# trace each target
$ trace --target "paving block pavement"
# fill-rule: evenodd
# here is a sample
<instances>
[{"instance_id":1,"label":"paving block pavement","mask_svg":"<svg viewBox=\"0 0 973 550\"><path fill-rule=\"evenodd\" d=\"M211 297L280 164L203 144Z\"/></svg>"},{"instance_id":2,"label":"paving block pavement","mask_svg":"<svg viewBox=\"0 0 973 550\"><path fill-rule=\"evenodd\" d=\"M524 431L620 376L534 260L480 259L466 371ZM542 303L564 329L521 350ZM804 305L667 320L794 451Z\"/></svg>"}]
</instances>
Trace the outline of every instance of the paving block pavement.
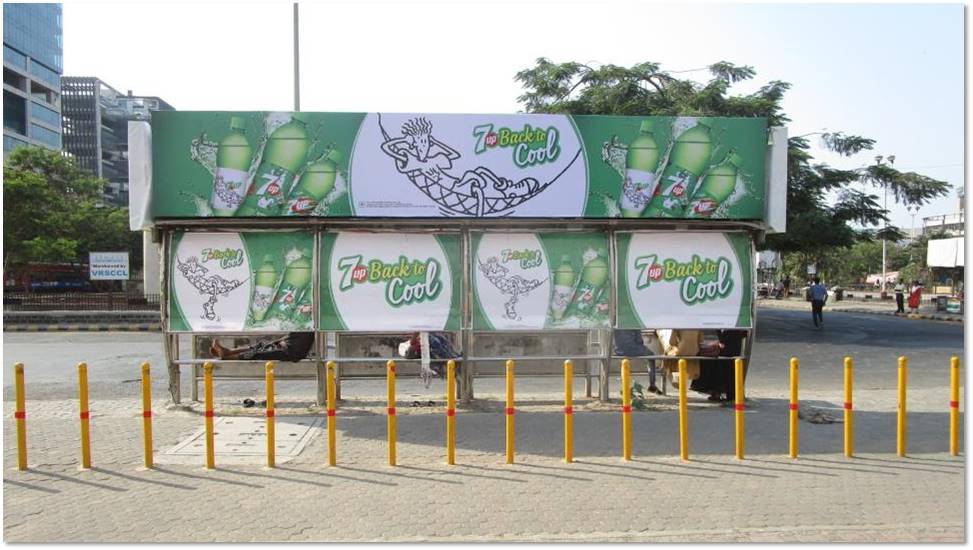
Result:
<instances>
[{"instance_id":1,"label":"paving block pavement","mask_svg":"<svg viewBox=\"0 0 973 550\"><path fill-rule=\"evenodd\" d=\"M401 402L398 423L398 466L386 465L385 418L379 401L345 401L338 414L338 468L328 468L326 440L320 429L299 456L275 469L263 468L259 459L250 464L225 464L210 472L200 464L164 464L151 471L141 471L141 418L137 402L129 398L91 402L92 470L79 472L77 402L68 401L28 401L28 472L16 471L15 432L10 402L4 404L4 538L5 542L498 541L712 542L719 541L859 542L924 541L959 542L965 540L965 458L948 456L946 412L930 405L909 409L909 457L894 456L894 408L886 394L856 393L856 459L845 459L841 453L842 424L800 422L801 455L796 461L786 457L786 402L775 395L753 393L747 403L747 457L741 461L733 458L733 410L693 399L689 412L691 461L678 459L677 413L671 398L658 398L647 410L633 412L634 461L622 462L618 405L578 399L575 417L575 464L562 462L562 417L556 400L523 396L516 409L516 463L503 464L503 416L499 396L487 396L457 414L457 466L444 465L442 407L412 408ZM161 400L154 404L155 449L158 454L199 429L203 420L197 408L168 406ZM827 395L807 395L801 406L826 412L837 406ZM321 414L316 408L281 403L277 415ZM232 407L227 397L216 414L260 414Z\"/></svg>"}]
</instances>

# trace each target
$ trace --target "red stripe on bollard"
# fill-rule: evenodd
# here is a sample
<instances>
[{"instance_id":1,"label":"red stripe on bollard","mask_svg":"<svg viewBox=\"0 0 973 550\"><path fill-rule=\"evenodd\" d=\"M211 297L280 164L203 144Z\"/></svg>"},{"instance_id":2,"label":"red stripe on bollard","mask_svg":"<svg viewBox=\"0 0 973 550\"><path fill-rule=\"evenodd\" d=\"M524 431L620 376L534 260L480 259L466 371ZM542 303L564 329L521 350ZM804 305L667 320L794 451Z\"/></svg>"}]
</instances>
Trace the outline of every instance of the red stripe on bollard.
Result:
<instances>
[{"instance_id":1,"label":"red stripe on bollard","mask_svg":"<svg viewBox=\"0 0 973 550\"><path fill-rule=\"evenodd\" d=\"M142 416L145 418L151 418L152 414L152 412L150 411L143 411Z\"/></svg>"},{"instance_id":2,"label":"red stripe on bollard","mask_svg":"<svg viewBox=\"0 0 973 550\"><path fill-rule=\"evenodd\" d=\"M448 409L446 410L446 414L448 417L452 417L455 416L455 409Z\"/></svg>"},{"instance_id":3,"label":"red stripe on bollard","mask_svg":"<svg viewBox=\"0 0 973 550\"><path fill-rule=\"evenodd\" d=\"M211 418L215 415L214 414L212 410L208 410L204 412L204 416L208 418Z\"/></svg>"},{"instance_id":4,"label":"red stripe on bollard","mask_svg":"<svg viewBox=\"0 0 973 550\"><path fill-rule=\"evenodd\" d=\"M848 402L845 402L844 405L844 409L848 410L852 410L852 403Z\"/></svg>"},{"instance_id":5,"label":"red stripe on bollard","mask_svg":"<svg viewBox=\"0 0 973 550\"><path fill-rule=\"evenodd\" d=\"M949 404L950 408L958 408L959 406L959 402L957 401L950 401Z\"/></svg>"},{"instance_id":6,"label":"red stripe on bollard","mask_svg":"<svg viewBox=\"0 0 973 550\"><path fill-rule=\"evenodd\" d=\"M395 416L396 412L396 411L395 407L388 407L387 412L388 416Z\"/></svg>"},{"instance_id":7,"label":"red stripe on bollard","mask_svg":"<svg viewBox=\"0 0 973 550\"><path fill-rule=\"evenodd\" d=\"M266 411L266 415L269 419L270 418L275 416L275 409L267 409Z\"/></svg>"},{"instance_id":8,"label":"red stripe on bollard","mask_svg":"<svg viewBox=\"0 0 973 550\"><path fill-rule=\"evenodd\" d=\"M90 412L86 411L80 413L80 418L84 420L85 419L89 419L90 417Z\"/></svg>"},{"instance_id":9,"label":"red stripe on bollard","mask_svg":"<svg viewBox=\"0 0 973 550\"><path fill-rule=\"evenodd\" d=\"M631 406L630 406L627 405L622 407L622 412L626 414L629 413L631 413Z\"/></svg>"},{"instance_id":10,"label":"red stripe on bollard","mask_svg":"<svg viewBox=\"0 0 973 550\"><path fill-rule=\"evenodd\" d=\"M789 410L798 410L798 404L789 404Z\"/></svg>"},{"instance_id":11,"label":"red stripe on bollard","mask_svg":"<svg viewBox=\"0 0 973 550\"><path fill-rule=\"evenodd\" d=\"M328 410L327 411L327 416L331 417L335 416L336 411L334 409L330 409Z\"/></svg>"},{"instance_id":12,"label":"red stripe on bollard","mask_svg":"<svg viewBox=\"0 0 973 550\"><path fill-rule=\"evenodd\" d=\"M568 415L574 414L573 413L573 407L567 406L569 407L564 407L564 413Z\"/></svg>"},{"instance_id":13,"label":"red stripe on bollard","mask_svg":"<svg viewBox=\"0 0 973 550\"><path fill-rule=\"evenodd\" d=\"M505 409L505 413L508 415L514 415L514 411L515 409L511 407L509 407Z\"/></svg>"},{"instance_id":14,"label":"red stripe on bollard","mask_svg":"<svg viewBox=\"0 0 973 550\"><path fill-rule=\"evenodd\" d=\"M25 411L15 411L14 415L15 419L25 419L26 415Z\"/></svg>"},{"instance_id":15,"label":"red stripe on bollard","mask_svg":"<svg viewBox=\"0 0 973 550\"><path fill-rule=\"evenodd\" d=\"M395 373L396 367L395 365L389 365L388 368L390 372Z\"/></svg>"},{"instance_id":16,"label":"red stripe on bollard","mask_svg":"<svg viewBox=\"0 0 973 550\"><path fill-rule=\"evenodd\" d=\"M745 407L744 404L734 404L734 410L737 411L743 411Z\"/></svg>"}]
</instances>

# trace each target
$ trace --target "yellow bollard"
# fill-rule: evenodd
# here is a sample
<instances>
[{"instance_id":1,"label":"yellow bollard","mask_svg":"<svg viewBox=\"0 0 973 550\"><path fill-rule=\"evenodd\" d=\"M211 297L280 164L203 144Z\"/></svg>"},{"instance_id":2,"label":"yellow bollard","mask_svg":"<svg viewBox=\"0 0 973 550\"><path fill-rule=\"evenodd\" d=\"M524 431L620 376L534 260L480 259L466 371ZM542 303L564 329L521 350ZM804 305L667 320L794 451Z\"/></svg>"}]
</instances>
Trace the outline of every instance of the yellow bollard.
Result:
<instances>
[{"instance_id":1,"label":"yellow bollard","mask_svg":"<svg viewBox=\"0 0 973 550\"><path fill-rule=\"evenodd\" d=\"M15 393L16 407L14 416L16 421L18 456L18 470L27 470L26 429L26 417L25 404L24 381L24 364L17 362L14 367L15 373Z\"/></svg>"},{"instance_id":2,"label":"yellow bollard","mask_svg":"<svg viewBox=\"0 0 973 550\"><path fill-rule=\"evenodd\" d=\"M688 429L687 412L686 363L686 359L678 359L679 389L679 423L680 445L680 455L682 460L689 460L688 443Z\"/></svg>"},{"instance_id":3,"label":"yellow bollard","mask_svg":"<svg viewBox=\"0 0 973 550\"><path fill-rule=\"evenodd\" d=\"M627 461L631 459L631 405L630 382L630 363L628 359L623 359L621 363L622 419L622 458Z\"/></svg>"},{"instance_id":4,"label":"yellow bollard","mask_svg":"<svg viewBox=\"0 0 973 550\"><path fill-rule=\"evenodd\" d=\"M906 451L906 398L907 370L906 357L900 356L898 359L898 403L897 426L897 455L904 458Z\"/></svg>"},{"instance_id":5,"label":"yellow bollard","mask_svg":"<svg viewBox=\"0 0 973 550\"><path fill-rule=\"evenodd\" d=\"M446 431L447 465L455 465L455 361L450 359L447 363L446 396Z\"/></svg>"},{"instance_id":6,"label":"yellow bollard","mask_svg":"<svg viewBox=\"0 0 973 550\"><path fill-rule=\"evenodd\" d=\"M326 366L327 370L326 380L327 406L328 453L329 466L336 466L336 426L335 381L335 363L332 361L328 361Z\"/></svg>"},{"instance_id":7,"label":"yellow bollard","mask_svg":"<svg viewBox=\"0 0 973 550\"><path fill-rule=\"evenodd\" d=\"M734 407L735 413L735 429L736 437L735 441L736 459L744 459L745 430L744 419L744 407L743 366L743 360L738 358L734 363L735 399Z\"/></svg>"},{"instance_id":8,"label":"yellow bollard","mask_svg":"<svg viewBox=\"0 0 973 550\"><path fill-rule=\"evenodd\" d=\"M275 468L275 412L274 389L274 366L272 361L268 361L265 366L266 394L266 413L267 451L267 468Z\"/></svg>"},{"instance_id":9,"label":"yellow bollard","mask_svg":"<svg viewBox=\"0 0 973 550\"><path fill-rule=\"evenodd\" d=\"M798 455L798 373L799 361L795 356L790 359L790 391L789 414L789 455L791 459L796 459Z\"/></svg>"},{"instance_id":10,"label":"yellow bollard","mask_svg":"<svg viewBox=\"0 0 973 550\"><path fill-rule=\"evenodd\" d=\"M854 451L853 426L853 363L851 357L844 357L844 385L845 389L844 410L844 453L846 458L852 458Z\"/></svg>"},{"instance_id":11,"label":"yellow bollard","mask_svg":"<svg viewBox=\"0 0 973 550\"><path fill-rule=\"evenodd\" d=\"M396 466L396 431L395 388L395 363L392 359L387 362L387 399L388 403L387 416L388 462L390 466Z\"/></svg>"},{"instance_id":12,"label":"yellow bollard","mask_svg":"<svg viewBox=\"0 0 973 550\"><path fill-rule=\"evenodd\" d=\"M214 469L215 465L213 405L213 397L212 376L213 364L207 361L204 365L204 403L206 454L206 469Z\"/></svg>"},{"instance_id":13,"label":"yellow bollard","mask_svg":"<svg viewBox=\"0 0 973 550\"><path fill-rule=\"evenodd\" d=\"M85 362L78 363L79 387L80 415L81 449L81 467L88 470L91 466L90 437L89 421L90 417L88 399L87 366Z\"/></svg>"},{"instance_id":14,"label":"yellow bollard","mask_svg":"<svg viewBox=\"0 0 973 550\"><path fill-rule=\"evenodd\" d=\"M152 424L150 369L150 363L144 362L141 366L141 377L143 432L144 467L150 470L153 466L153 447Z\"/></svg>"},{"instance_id":15,"label":"yellow bollard","mask_svg":"<svg viewBox=\"0 0 973 550\"><path fill-rule=\"evenodd\" d=\"M514 461L514 364L514 360L506 360L506 406L505 410L506 418L506 463L511 465Z\"/></svg>"},{"instance_id":16,"label":"yellow bollard","mask_svg":"<svg viewBox=\"0 0 973 550\"><path fill-rule=\"evenodd\" d=\"M567 463L573 463L573 364L571 360L564 361L564 461Z\"/></svg>"},{"instance_id":17,"label":"yellow bollard","mask_svg":"<svg viewBox=\"0 0 973 550\"><path fill-rule=\"evenodd\" d=\"M957 457L959 453L958 437L959 431L959 357L953 356L950 362L950 400L949 404L950 410L950 454Z\"/></svg>"}]
</instances>

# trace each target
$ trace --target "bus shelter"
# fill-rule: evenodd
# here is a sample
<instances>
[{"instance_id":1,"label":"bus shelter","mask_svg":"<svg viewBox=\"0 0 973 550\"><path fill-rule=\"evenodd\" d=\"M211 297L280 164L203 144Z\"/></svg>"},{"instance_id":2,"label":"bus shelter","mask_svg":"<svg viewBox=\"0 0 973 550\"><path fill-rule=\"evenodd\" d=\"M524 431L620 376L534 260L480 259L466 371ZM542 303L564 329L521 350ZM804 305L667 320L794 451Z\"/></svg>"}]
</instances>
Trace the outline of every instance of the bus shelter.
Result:
<instances>
[{"instance_id":1,"label":"bus shelter","mask_svg":"<svg viewBox=\"0 0 973 550\"><path fill-rule=\"evenodd\" d=\"M612 339L621 331L686 330L745 330L744 359L748 359L756 323L754 250L767 232L783 231L786 206L786 131L758 118L659 117L269 112L158 112L150 123L130 122L131 228L149 231L160 273L163 336L173 401L180 401L180 375L191 372L194 399L203 361L213 361L215 378L261 378L263 361L221 361L207 357L207 340L270 338L292 332L314 332L315 345L307 360L277 365L277 377L317 380L318 403L324 399L324 362L335 361L339 379L383 377L385 361L395 358L401 375L418 374L423 359L399 358L395 345L415 333L443 333L460 353L459 396L473 399L475 379L502 375L505 360L516 360L518 376L562 376L564 360L571 359L588 395L609 399L609 381L619 362ZM180 342L193 340L191 356L180 357ZM663 358L649 351L642 359Z\"/></svg>"}]
</instances>

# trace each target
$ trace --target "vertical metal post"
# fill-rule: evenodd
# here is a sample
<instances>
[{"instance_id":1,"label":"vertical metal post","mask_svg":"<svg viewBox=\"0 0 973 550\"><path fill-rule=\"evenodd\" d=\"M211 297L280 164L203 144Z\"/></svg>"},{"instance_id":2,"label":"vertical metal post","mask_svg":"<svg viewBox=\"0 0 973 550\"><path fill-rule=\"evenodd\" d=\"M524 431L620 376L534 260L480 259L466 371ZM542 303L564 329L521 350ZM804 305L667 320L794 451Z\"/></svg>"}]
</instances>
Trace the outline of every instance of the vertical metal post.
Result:
<instances>
[{"instance_id":1,"label":"vertical metal post","mask_svg":"<svg viewBox=\"0 0 973 550\"><path fill-rule=\"evenodd\" d=\"M460 379L460 401L467 404L471 402L474 396L474 365L467 359L473 352L472 305L471 301L472 287L472 262L471 237L469 229L462 229L461 233L462 269L462 287L468 291L462 293L461 302L461 328L462 364Z\"/></svg>"},{"instance_id":2,"label":"vertical metal post","mask_svg":"<svg viewBox=\"0 0 973 550\"><path fill-rule=\"evenodd\" d=\"M953 356L950 361L950 400L949 404L950 410L950 455L957 456L959 452L958 438L959 430L959 357Z\"/></svg>"},{"instance_id":3,"label":"vertical metal post","mask_svg":"<svg viewBox=\"0 0 973 550\"><path fill-rule=\"evenodd\" d=\"M514 461L514 446L515 442L514 429L514 360L507 360L505 365L506 369L506 381L505 424L506 454L506 463L511 465Z\"/></svg>"},{"instance_id":4,"label":"vertical metal post","mask_svg":"<svg viewBox=\"0 0 973 550\"><path fill-rule=\"evenodd\" d=\"M745 432L744 407L743 359L737 358L734 363L735 401L734 405L735 415L735 432L736 436L735 441L736 459L744 459ZM682 385L682 377L679 384Z\"/></svg>"},{"instance_id":5,"label":"vertical metal post","mask_svg":"<svg viewBox=\"0 0 973 550\"><path fill-rule=\"evenodd\" d=\"M215 469L215 463L213 405L213 389L212 376L213 364L210 362L206 362L203 367L204 371L204 417L206 452L206 469Z\"/></svg>"},{"instance_id":6,"label":"vertical metal post","mask_svg":"<svg viewBox=\"0 0 973 550\"><path fill-rule=\"evenodd\" d=\"M897 423L897 455L904 458L906 451L906 398L907 370L906 357L900 356L898 359L898 400Z\"/></svg>"},{"instance_id":7,"label":"vertical metal post","mask_svg":"<svg viewBox=\"0 0 973 550\"><path fill-rule=\"evenodd\" d=\"M396 466L396 425L395 392L395 361L390 359L387 363L387 430L388 452L388 462L390 466Z\"/></svg>"},{"instance_id":8,"label":"vertical metal post","mask_svg":"<svg viewBox=\"0 0 973 550\"><path fill-rule=\"evenodd\" d=\"M599 360L599 399L606 403L610 401L610 385L609 381L610 375L610 352L612 344L610 331L604 332L600 329L597 330L601 358Z\"/></svg>"},{"instance_id":9,"label":"vertical metal post","mask_svg":"<svg viewBox=\"0 0 973 550\"><path fill-rule=\"evenodd\" d=\"M90 417L88 397L87 366L85 362L78 363L79 388L80 416L81 454L81 467L88 470L91 466L90 441L89 419Z\"/></svg>"},{"instance_id":10,"label":"vertical metal post","mask_svg":"<svg viewBox=\"0 0 973 550\"><path fill-rule=\"evenodd\" d=\"M300 111L300 74L299 51L299 11L298 2L293 2L293 25L294 47L294 111Z\"/></svg>"},{"instance_id":11,"label":"vertical metal post","mask_svg":"<svg viewBox=\"0 0 973 550\"><path fill-rule=\"evenodd\" d=\"M631 407L630 378L630 363L629 359L623 359L621 363L621 381L622 403L622 458L627 461L631 459Z\"/></svg>"},{"instance_id":12,"label":"vertical metal post","mask_svg":"<svg viewBox=\"0 0 973 550\"><path fill-rule=\"evenodd\" d=\"M790 392L789 415L789 457L796 460L798 453L798 375L799 362L795 356L790 359Z\"/></svg>"},{"instance_id":13,"label":"vertical metal post","mask_svg":"<svg viewBox=\"0 0 973 550\"><path fill-rule=\"evenodd\" d=\"M275 411L274 388L274 365L272 361L268 361L265 366L266 396L266 408L265 412L266 416L267 448L267 468L275 468Z\"/></svg>"},{"instance_id":14,"label":"vertical metal post","mask_svg":"<svg viewBox=\"0 0 973 550\"><path fill-rule=\"evenodd\" d=\"M455 364L455 360L448 360L447 365L446 396L446 432L447 464L451 465L455 465Z\"/></svg>"},{"instance_id":15,"label":"vertical metal post","mask_svg":"<svg viewBox=\"0 0 973 550\"><path fill-rule=\"evenodd\" d=\"M844 453L846 458L852 458L854 451L853 424L853 363L851 357L844 357L844 384L845 388L844 411Z\"/></svg>"},{"instance_id":16,"label":"vertical metal post","mask_svg":"<svg viewBox=\"0 0 973 550\"><path fill-rule=\"evenodd\" d=\"M151 394L150 367L149 363L145 362L141 366L141 378L143 430L144 467L150 470L153 466L153 447L152 424Z\"/></svg>"},{"instance_id":17,"label":"vertical metal post","mask_svg":"<svg viewBox=\"0 0 973 550\"><path fill-rule=\"evenodd\" d=\"M14 367L15 373L15 394L16 406L15 413L17 436L18 460L18 470L22 471L27 469L26 428L25 396L24 389L24 364L17 362Z\"/></svg>"},{"instance_id":18,"label":"vertical metal post","mask_svg":"<svg viewBox=\"0 0 973 550\"><path fill-rule=\"evenodd\" d=\"M328 454L329 466L336 466L336 439L335 380L335 365L334 361L328 361L326 366L327 374L327 380L326 384L327 392L327 421L328 443Z\"/></svg>"},{"instance_id":19,"label":"vertical metal post","mask_svg":"<svg viewBox=\"0 0 973 550\"><path fill-rule=\"evenodd\" d=\"M564 361L564 461L568 463L573 462L573 364L571 360Z\"/></svg>"},{"instance_id":20,"label":"vertical metal post","mask_svg":"<svg viewBox=\"0 0 973 550\"><path fill-rule=\"evenodd\" d=\"M680 455L682 460L689 460L688 443L688 429L687 412L686 363L686 359L678 359L679 386L678 390L679 400L679 424L680 446Z\"/></svg>"}]
</instances>

